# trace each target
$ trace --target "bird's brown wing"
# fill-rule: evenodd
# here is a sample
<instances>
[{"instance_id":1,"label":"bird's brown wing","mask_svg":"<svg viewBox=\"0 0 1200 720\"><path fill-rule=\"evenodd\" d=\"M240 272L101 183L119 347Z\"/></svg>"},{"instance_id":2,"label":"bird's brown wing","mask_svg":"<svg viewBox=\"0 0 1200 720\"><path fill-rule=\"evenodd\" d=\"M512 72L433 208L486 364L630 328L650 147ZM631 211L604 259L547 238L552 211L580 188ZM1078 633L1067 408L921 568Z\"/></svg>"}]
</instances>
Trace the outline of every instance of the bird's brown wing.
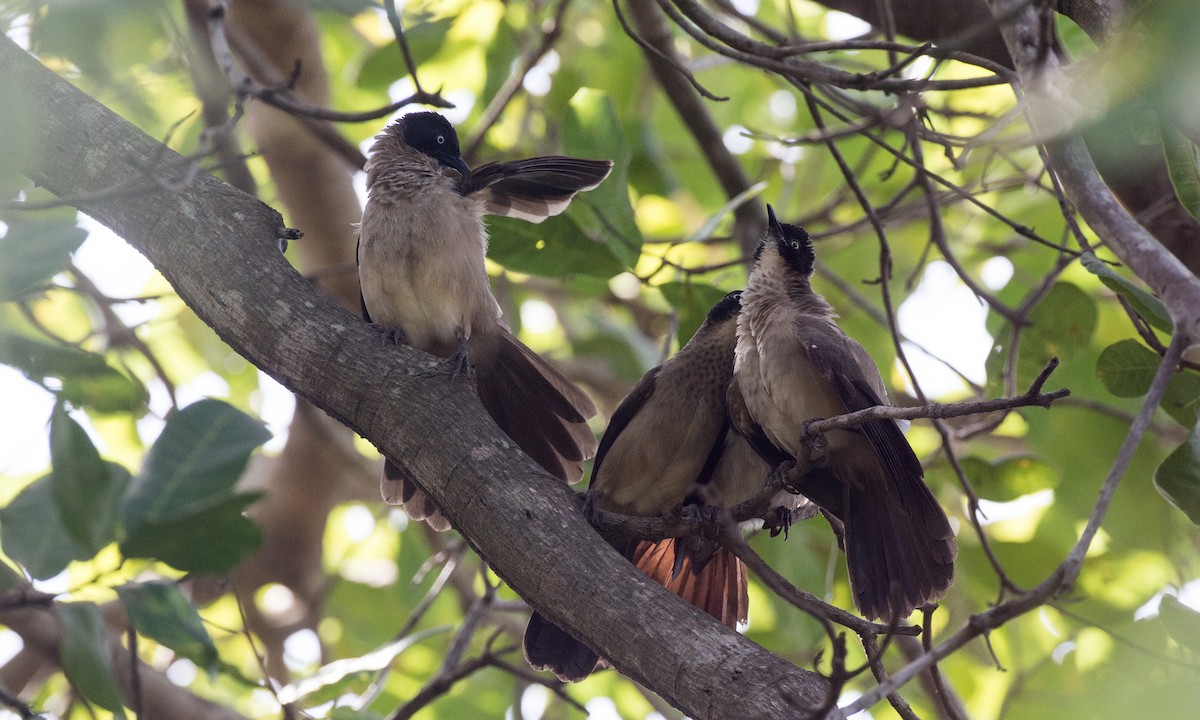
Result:
<instances>
[{"instance_id":1,"label":"bird's brown wing","mask_svg":"<svg viewBox=\"0 0 1200 720\"><path fill-rule=\"evenodd\" d=\"M654 394L658 376L662 368L661 364L645 373L617 407L610 418L599 444L593 463L591 486L597 477L604 458L618 437Z\"/></svg>"},{"instance_id":2,"label":"bird's brown wing","mask_svg":"<svg viewBox=\"0 0 1200 720\"><path fill-rule=\"evenodd\" d=\"M769 438L761 426L751 415L740 387L738 377L735 375L730 384L727 394L728 413L731 427L749 443L762 459L774 468L785 462L794 460L787 451L776 446Z\"/></svg>"},{"instance_id":3,"label":"bird's brown wing","mask_svg":"<svg viewBox=\"0 0 1200 720\"><path fill-rule=\"evenodd\" d=\"M612 161L584 159L560 156L547 156L514 161L489 163L476 168L465 181L461 191L463 195L477 195L483 199L487 214L518 218L535 223L563 212L577 193L596 188L609 174L613 166Z\"/></svg>"},{"instance_id":4,"label":"bird's brown wing","mask_svg":"<svg viewBox=\"0 0 1200 720\"><path fill-rule=\"evenodd\" d=\"M941 597L951 582L957 549L952 529L939 503L925 484L921 464L894 420L874 420L864 423L859 431L877 456L881 472L863 469L863 464L846 457L813 471L800 484L801 489L844 523L847 562L857 605L864 615L889 621L907 616L914 608ZM848 412L886 404L875 364L861 346L828 323L798 323L799 349L832 388Z\"/></svg>"}]
</instances>

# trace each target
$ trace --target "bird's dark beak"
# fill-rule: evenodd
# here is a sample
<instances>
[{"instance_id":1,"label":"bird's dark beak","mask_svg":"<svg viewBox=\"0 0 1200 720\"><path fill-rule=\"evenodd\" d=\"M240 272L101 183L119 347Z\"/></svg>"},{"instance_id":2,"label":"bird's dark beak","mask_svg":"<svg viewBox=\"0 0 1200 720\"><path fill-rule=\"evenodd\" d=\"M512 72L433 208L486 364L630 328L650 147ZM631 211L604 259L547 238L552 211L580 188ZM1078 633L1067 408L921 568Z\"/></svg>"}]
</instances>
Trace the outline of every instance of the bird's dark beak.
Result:
<instances>
[{"instance_id":1,"label":"bird's dark beak","mask_svg":"<svg viewBox=\"0 0 1200 720\"><path fill-rule=\"evenodd\" d=\"M458 171L464 181L468 179L470 175L470 168L460 156L456 155L450 158L446 158L443 164Z\"/></svg>"},{"instance_id":2,"label":"bird's dark beak","mask_svg":"<svg viewBox=\"0 0 1200 720\"><path fill-rule=\"evenodd\" d=\"M768 213L768 228L771 233L778 236L782 236L783 233L782 228L775 214L772 206L768 203L767 207Z\"/></svg>"}]
</instances>

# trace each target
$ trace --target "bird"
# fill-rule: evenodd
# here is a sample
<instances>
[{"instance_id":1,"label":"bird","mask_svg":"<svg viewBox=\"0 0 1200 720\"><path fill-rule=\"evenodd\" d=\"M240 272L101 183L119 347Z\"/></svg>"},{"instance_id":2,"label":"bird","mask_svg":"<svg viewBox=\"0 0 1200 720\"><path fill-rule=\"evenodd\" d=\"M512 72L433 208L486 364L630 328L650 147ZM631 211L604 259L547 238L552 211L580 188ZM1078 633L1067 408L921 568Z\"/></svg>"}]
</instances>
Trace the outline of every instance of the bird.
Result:
<instances>
[{"instance_id":1,"label":"bird","mask_svg":"<svg viewBox=\"0 0 1200 720\"><path fill-rule=\"evenodd\" d=\"M740 309L740 290L725 295L709 312L703 325L675 355L643 376L615 410L601 440L594 463L588 492L591 507L632 516L660 516L686 504L732 507L759 494L773 469L731 428L725 400L733 372L737 319ZM698 536L649 541L612 536L605 538L642 572L688 602L730 627L747 621L747 571L741 560L711 539ZM527 661L534 669L553 671L563 681L579 681L593 672L600 659L588 646L535 612L528 623L523 645ZM786 523L808 502L802 497L783 491L771 501Z\"/></svg>"},{"instance_id":2,"label":"bird","mask_svg":"<svg viewBox=\"0 0 1200 720\"><path fill-rule=\"evenodd\" d=\"M591 399L564 375L519 341L505 324L486 272L487 231L484 216L490 214L519 218L536 223L563 212L577 193L595 188L611 173L612 161L553 156L485 164L472 171L462 158L456 131L445 117L435 112L413 112L401 117L375 136L366 165L367 197L359 229L356 254L363 318L393 340L451 360L451 378L472 377L481 403L498 426L547 472L570 484L582 479L583 462L593 456L598 442L587 422L597 411ZM403 505L410 516L443 531L450 524L402 466L385 458L381 491L387 502Z\"/></svg>"},{"instance_id":3,"label":"bird","mask_svg":"<svg viewBox=\"0 0 1200 720\"><path fill-rule=\"evenodd\" d=\"M863 347L837 327L833 307L811 287L815 258L811 240L804 228L780 222L768 206L768 227L756 250L738 321L734 377L728 392L732 426L770 463L788 463L789 486L802 493L831 517L844 547L854 603L866 618L898 623L915 609L942 598L952 581L957 544L946 514L924 482L922 466L896 421L885 419L869 420L858 427L827 432L823 443L802 441L809 421L887 404L887 393L877 366Z\"/></svg>"}]
</instances>

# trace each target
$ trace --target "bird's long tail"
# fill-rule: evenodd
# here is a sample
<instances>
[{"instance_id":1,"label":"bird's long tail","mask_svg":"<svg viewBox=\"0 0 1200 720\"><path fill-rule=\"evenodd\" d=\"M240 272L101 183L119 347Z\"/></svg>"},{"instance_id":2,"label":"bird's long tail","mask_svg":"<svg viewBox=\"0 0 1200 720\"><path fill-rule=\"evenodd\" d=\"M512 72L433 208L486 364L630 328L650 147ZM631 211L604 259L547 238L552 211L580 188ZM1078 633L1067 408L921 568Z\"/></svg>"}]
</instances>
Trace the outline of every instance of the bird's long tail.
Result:
<instances>
[{"instance_id":1,"label":"bird's long tail","mask_svg":"<svg viewBox=\"0 0 1200 720\"><path fill-rule=\"evenodd\" d=\"M381 493L386 503L394 505L402 505L407 515L415 521L425 521L434 531L443 532L451 528L449 521L444 517L431 500L408 475L404 470L385 458L381 486Z\"/></svg>"},{"instance_id":2,"label":"bird's long tail","mask_svg":"<svg viewBox=\"0 0 1200 720\"><path fill-rule=\"evenodd\" d=\"M866 618L889 622L905 618L916 608L942 598L952 581L957 548L955 539L944 512L920 477L906 479L904 491L895 493L864 483L845 483L845 506L835 513L844 525L844 544L849 575L855 603Z\"/></svg>"},{"instance_id":3,"label":"bird's long tail","mask_svg":"<svg viewBox=\"0 0 1200 720\"><path fill-rule=\"evenodd\" d=\"M747 572L744 564L725 548L718 549L705 561L696 563L697 571L693 571L693 555L679 546L677 539L672 538L655 542L643 541L632 544L627 557L643 573L694 606L731 627L747 619L748 600L747 589ZM552 671L563 682L579 681L590 675L603 660L585 644L536 612L531 616L524 638L524 651L527 662L535 669Z\"/></svg>"},{"instance_id":4,"label":"bird's long tail","mask_svg":"<svg viewBox=\"0 0 1200 720\"><path fill-rule=\"evenodd\" d=\"M669 538L664 540L638 542L633 549L631 560L639 570L684 600L730 627L748 619L747 571L745 565L727 549L719 548L701 563L681 546L681 539Z\"/></svg>"},{"instance_id":5,"label":"bird's long tail","mask_svg":"<svg viewBox=\"0 0 1200 720\"><path fill-rule=\"evenodd\" d=\"M545 470L571 485L582 478L583 462L595 454L598 440L586 421L597 413L594 404L582 391L560 372L509 333L501 332L498 336L487 363L482 363L477 370L477 389L481 402L500 428Z\"/></svg>"}]
</instances>

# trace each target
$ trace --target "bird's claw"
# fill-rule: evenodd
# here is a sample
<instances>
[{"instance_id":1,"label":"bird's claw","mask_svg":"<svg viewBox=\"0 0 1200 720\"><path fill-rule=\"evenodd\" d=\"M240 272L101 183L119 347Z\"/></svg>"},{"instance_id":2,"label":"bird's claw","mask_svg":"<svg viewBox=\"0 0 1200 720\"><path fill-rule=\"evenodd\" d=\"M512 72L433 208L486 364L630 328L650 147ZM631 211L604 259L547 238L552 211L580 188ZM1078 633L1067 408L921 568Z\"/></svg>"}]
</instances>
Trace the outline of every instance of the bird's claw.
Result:
<instances>
[{"instance_id":1,"label":"bird's claw","mask_svg":"<svg viewBox=\"0 0 1200 720\"><path fill-rule=\"evenodd\" d=\"M823 432L814 436L809 434L809 428L814 423L824 420L824 418L811 418L804 421L801 428L800 439L801 443L818 450L826 447L829 442Z\"/></svg>"},{"instance_id":2,"label":"bird's claw","mask_svg":"<svg viewBox=\"0 0 1200 720\"><path fill-rule=\"evenodd\" d=\"M398 326L388 326L376 323L370 323L368 327L381 334L381 343L396 345L407 344L407 338L402 328Z\"/></svg>"},{"instance_id":3,"label":"bird's claw","mask_svg":"<svg viewBox=\"0 0 1200 720\"><path fill-rule=\"evenodd\" d=\"M450 376L450 381L460 380L473 383L474 379L474 368L470 361L470 356L469 347L465 341L461 343L458 349L449 359L452 368Z\"/></svg>"},{"instance_id":4,"label":"bird's claw","mask_svg":"<svg viewBox=\"0 0 1200 720\"><path fill-rule=\"evenodd\" d=\"M793 512L785 507L779 506L768 512L768 517L764 517L764 529L768 530L771 537L775 537L782 533L786 541L790 528L794 521Z\"/></svg>"}]
</instances>

